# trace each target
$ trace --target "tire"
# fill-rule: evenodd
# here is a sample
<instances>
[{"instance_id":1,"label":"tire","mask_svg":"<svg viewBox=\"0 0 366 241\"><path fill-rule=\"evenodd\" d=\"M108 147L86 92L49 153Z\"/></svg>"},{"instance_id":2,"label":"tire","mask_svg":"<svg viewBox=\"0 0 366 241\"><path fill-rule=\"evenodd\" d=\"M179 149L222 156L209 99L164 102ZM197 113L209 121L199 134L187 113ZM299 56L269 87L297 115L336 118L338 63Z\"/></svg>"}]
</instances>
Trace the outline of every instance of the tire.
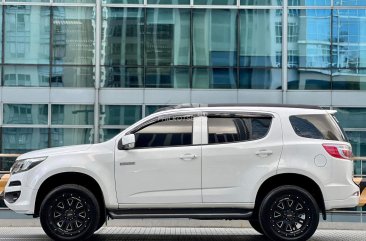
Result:
<instances>
[{"instance_id":1,"label":"tire","mask_svg":"<svg viewBox=\"0 0 366 241\"><path fill-rule=\"evenodd\" d=\"M106 218L104 217L105 218L101 218L97 226L96 231L99 231L103 226L106 222Z\"/></svg>"},{"instance_id":2,"label":"tire","mask_svg":"<svg viewBox=\"0 0 366 241\"><path fill-rule=\"evenodd\" d=\"M258 233L263 234L264 234L261 225L260 227L260 223L258 219L250 219L248 220L253 229L255 229Z\"/></svg>"},{"instance_id":3,"label":"tire","mask_svg":"<svg viewBox=\"0 0 366 241\"><path fill-rule=\"evenodd\" d=\"M304 241L309 239L315 232L319 223L319 209L317 204L312 195L304 189L296 186L287 185L285 186L281 186L269 192L262 202L259 211L259 222L265 235L272 240L299 241Z\"/></svg>"},{"instance_id":4,"label":"tire","mask_svg":"<svg viewBox=\"0 0 366 241\"><path fill-rule=\"evenodd\" d=\"M43 229L48 236L53 239L63 241L84 240L89 238L95 231L99 225L100 215L100 208L97 199L89 190L82 186L72 184L68 184L57 187L48 194L43 201L40 207L40 221Z\"/></svg>"}]
</instances>

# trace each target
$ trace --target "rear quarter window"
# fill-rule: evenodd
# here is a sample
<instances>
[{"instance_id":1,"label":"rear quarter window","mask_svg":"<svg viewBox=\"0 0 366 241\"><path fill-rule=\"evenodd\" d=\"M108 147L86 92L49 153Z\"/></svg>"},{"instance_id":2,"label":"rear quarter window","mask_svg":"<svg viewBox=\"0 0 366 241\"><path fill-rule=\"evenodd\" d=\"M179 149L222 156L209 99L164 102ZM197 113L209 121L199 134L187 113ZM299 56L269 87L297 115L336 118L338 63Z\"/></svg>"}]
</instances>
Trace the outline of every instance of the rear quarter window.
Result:
<instances>
[{"instance_id":1,"label":"rear quarter window","mask_svg":"<svg viewBox=\"0 0 366 241\"><path fill-rule=\"evenodd\" d=\"M312 114L310 115L298 115L290 116L290 122L294 130L297 135L306 138L319 139L339 141L347 141L345 136L335 120L328 114Z\"/></svg>"}]
</instances>

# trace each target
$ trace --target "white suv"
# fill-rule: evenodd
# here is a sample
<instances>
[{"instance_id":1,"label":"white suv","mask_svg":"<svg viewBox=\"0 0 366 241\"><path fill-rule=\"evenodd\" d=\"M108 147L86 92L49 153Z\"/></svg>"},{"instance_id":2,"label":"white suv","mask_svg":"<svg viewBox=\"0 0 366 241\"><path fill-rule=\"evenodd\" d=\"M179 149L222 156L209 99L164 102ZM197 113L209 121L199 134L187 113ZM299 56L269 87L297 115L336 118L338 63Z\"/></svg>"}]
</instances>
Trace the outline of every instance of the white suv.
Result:
<instances>
[{"instance_id":1,"label":"white suv","mask_svg":"<svg viewBox=\"0 0 366 241\"><path fill-rule=\"evenodd\" d=\"M147 117L128 128L109 141L98 144L55 148L30 152L19 157L11 170L11 176L5 190L5 203L11 209L17 212L39 217L44 231L52 238L58 240L81 240L89 237L102 226L108 217L115 219L144 218L240 219L248 219L256 230L274 240L305 240L312 236L318 225L320 211L326 219L326 210L353 207L359 204L359 188L353 181L353 167L351 147L331 111L309 106L218 106L180 106L160 111Z\"/></svg>"}]
</instances>

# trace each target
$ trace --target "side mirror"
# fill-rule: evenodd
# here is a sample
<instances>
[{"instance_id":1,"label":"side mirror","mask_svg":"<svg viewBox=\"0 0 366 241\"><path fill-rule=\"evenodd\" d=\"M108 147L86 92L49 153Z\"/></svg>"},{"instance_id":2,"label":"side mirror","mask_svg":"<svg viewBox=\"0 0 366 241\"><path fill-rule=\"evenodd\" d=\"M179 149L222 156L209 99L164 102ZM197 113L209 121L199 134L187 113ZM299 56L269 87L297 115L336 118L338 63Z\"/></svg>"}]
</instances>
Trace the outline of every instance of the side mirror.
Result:
<instances>
[{"instance_id":1,"label":"side mirror","mask_svg":"<svg viewBox=\"0 0 366 241\"><path fill-rule=\"evenodd\" d=\"M122 137L118 143L118 149L121 150L126 150L133 149L135 146L135 136L134 134L130 134Z\"/></svg>"}]
</instances>

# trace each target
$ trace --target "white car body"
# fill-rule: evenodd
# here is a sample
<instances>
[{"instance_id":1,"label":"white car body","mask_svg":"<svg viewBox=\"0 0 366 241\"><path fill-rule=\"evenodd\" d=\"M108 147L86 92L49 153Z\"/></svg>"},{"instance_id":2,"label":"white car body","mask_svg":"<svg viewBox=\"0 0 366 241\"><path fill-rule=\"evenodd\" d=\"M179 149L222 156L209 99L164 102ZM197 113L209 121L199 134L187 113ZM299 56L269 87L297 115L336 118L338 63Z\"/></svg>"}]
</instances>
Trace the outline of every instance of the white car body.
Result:
<instances>
[{"instance_id":1,"label":"white car body","mask_svg":"<svg viewBox=\"0 0 366 241\"><path fill-rule=\"evenodd\" d=\"M353 181L353 162L333 158L328 155L321 145L325 141L299 137L294 131L289 121L289 116L305 114L326 114L326 110L303 109L298 108L254 107L208 107L195 109L186 108L163 111L149 116L133 125L109 141L98 144L53 148L30 152L20 156L19 160L36 157L48 157L45 161L29 171L16 174L10 177L8 184L14 181L20 181L22 186L6 187L5 192L22 191L19 199L14 203L5 202L9 208L19 213L34 214L34 210L37 191L45 180L56 174L68 172L83 173L95 179L100 186L107 209L161 206L182 207L231 207L254 208L257 192L264 181L273 176L286 173L300 174L310 178L320 187L324 198L326 210L356 206L359 202L358 187ZM193 131L193 146L183 147L158 148L131 150L118 150L117 143L125 133L139 125L160 115L181 114L206 111L231 112L266 113L274 116L271 128L265 138L253 141L232 143L223 145L207 145L207 117L201 116L195 117ZM317 166L314 160L318 154L326 157L326 165ZM198 158L186 161L179 158L186 153L193 153ZM271 149L272 155L263 157L255 154L263 149ZM136 165L120 165L124 162L135 162Z\"/></svg>"}]
</instances>

